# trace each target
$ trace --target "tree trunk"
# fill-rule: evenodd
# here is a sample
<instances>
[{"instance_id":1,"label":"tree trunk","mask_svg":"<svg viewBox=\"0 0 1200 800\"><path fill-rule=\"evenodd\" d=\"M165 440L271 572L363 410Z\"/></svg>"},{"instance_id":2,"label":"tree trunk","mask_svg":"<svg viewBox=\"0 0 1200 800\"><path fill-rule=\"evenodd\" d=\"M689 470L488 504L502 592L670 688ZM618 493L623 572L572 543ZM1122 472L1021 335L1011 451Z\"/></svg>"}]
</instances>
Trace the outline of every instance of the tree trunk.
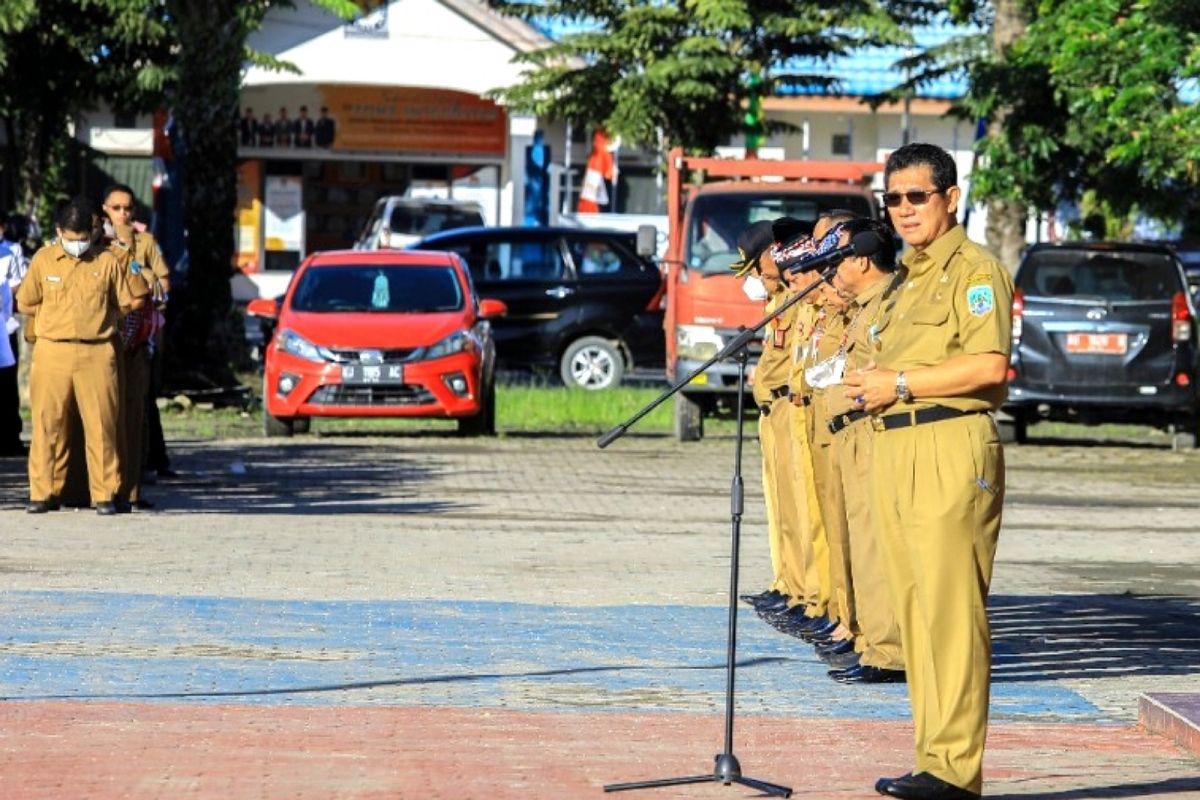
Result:
<instances>
[{"instance_id":1,"label":"tree trunk","mask_svg":"<svg viewBox=\"0 0 1200 800\"><path fill-rule=\"evenodd\" d=\"M237 13L238 3L227 0L172 0L170 7L181 41L179 89L171 110L179 127L183 153L175 153L183 165L184 218L189 262L187 288L173 341L172 374L178 386L230 385L235 382L230 364L239 340L232 324L230 280L234 253L234 215L236 203L236 124L246 30Z\"/></svg>"},{"instance_id":2,"label":"tree trunk","mask_svg":"<svg viewBox=\"0 0 1200 800\"><path fill-rule=\"evenodd\" d=\"M1015 271L1026 243L1025 231L1029 210L1025 204L1007 200L993 199L987 202L987 223L986 227L987 245L1010 271ZM994 0L993 5L995 13L991 38L991 54L996 61L1004 61L1007 57L1007 50L1011 44L1025 35L1027 26L1018 0ZM1008 114L1006 109L1000 109L988 123L988 137L997 135L1005 126Z\"/></svg>"}]
</instances>

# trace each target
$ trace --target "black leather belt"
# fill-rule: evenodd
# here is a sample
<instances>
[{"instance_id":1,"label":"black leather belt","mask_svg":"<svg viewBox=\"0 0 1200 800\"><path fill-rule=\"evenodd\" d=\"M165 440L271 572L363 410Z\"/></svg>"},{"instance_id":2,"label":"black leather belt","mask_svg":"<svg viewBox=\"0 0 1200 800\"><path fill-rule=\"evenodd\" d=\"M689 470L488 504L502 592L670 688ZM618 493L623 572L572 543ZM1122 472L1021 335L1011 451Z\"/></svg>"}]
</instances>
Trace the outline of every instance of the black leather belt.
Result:
<instances>
[{"instance_id":1,"label":"black leather belt","mask_svg":"<svg viewBox=\"0 0 1200 800\"><path fill-rule=\"evenodd\" d=\"M772 399L778 399L789 395L790 391L787 385L783 385L769 390Z\"/></svg>"},{"instance_id":2,"label":"black leather belt","mask_svg":"<svg viewBox=\"0 0 1200 800\"><path fill-rule=\"evenodd\" d=\"M888 430L952 419L968 415L983 413L979 411L965 411L943 406L933 406L915 411L896 414L891 414L878 418L877 429Z\"/></svg>"},{"instance_id":3,"label":"black leather belt","mask_svg":"<svg viewBox=\"0 0 1200 800\"><path fill-rule=\"evenodd\" d=\"M842 414L836 415L829 420L828 425L828 429L832 434L836 434L853 423L867 416L867 412L860 410L854 410Z\"/></svg>"}]
</instances>

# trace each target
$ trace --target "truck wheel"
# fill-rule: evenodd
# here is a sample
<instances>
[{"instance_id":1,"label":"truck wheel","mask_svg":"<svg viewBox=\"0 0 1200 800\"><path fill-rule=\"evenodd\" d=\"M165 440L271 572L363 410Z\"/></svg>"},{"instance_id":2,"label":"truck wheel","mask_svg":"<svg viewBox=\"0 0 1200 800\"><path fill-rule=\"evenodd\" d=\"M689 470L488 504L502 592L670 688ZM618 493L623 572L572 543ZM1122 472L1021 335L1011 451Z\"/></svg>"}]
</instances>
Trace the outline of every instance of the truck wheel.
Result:
<instances>
[{"instance_id":1,"label":"truck wheel","mask_svg":"<svg viewBox=\"0 0 1200 800\"><path fill-rule=\"evenodd\" d=\"M1192 449L1200 447L1200 408L1198 408L1191 418L1176 426L1172 426L1172 450Z\"/></svg>"},{"instance_id":2,"label":"truck wheel","mask_svg":"<svg viewBox=\"0 0 1200 800\"><path fill-rule=\"evenodd\" d=\"M311 417L295 417L292 423L294 432L300 434L306 434L310 432L311 428Z\"/></svg>"},{"instance_id":3,"label":"truck wheel","mask_svg":"<svg viewBox=\"0 0 1200 800\"><path fill-rule=\"evenodd\" d=\"M702 405L681 392L675 394L674 411L675 434L678 441L685 442L702 440L704 434L703 423L704 414Z\"/></svg>"},{"instance_id":4,"label":"truck wheel","mask_svg":"<svg viewBox=\"0 0 1200 800\"><path fill-rule=\"evenodd\" d=\"M592 390L606 389L619 385L624 374L624 359L615 342L596 336L585 336L571 343L564 352L560 364L560 374L563 381L568 387L576 387Z\"/></svg>"}]
</instances>

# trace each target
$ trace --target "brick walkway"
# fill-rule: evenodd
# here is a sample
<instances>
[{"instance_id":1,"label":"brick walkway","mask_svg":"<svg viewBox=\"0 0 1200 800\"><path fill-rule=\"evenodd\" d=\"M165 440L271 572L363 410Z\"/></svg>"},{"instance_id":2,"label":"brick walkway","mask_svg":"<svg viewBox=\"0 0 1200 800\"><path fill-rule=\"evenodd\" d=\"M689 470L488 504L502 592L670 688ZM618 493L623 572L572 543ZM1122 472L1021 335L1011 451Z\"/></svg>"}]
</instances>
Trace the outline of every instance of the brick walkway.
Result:
<instances>
[{"instance_id":1,"label":"brick walkway","mask_svg":"<svg viewBox=\"0 0 1200 800\"><path fill-rule=\"evenodd\" d=\"M176 457L185 477L156 491L162 512L106 520L86 511L25 516L20 464L0 460L0 621L0 798L570 798L599 796L602 784L707 772L722 743L726 571L728 555L727 440L686 447L637 437L599 454L586 439L516 438L478 442L415 436L179 445ZM1138 696L1194 691L1200 676L1200 536L1194 525L1200 490L1193 481L1200 454L1062 447L1013 449L1010 501L991 609L997 650L985 791L991 798L1200 797L1200 762L1172 740L1137 727ZM871 797L874 778L907 771L911 736L904 686L844 687L830 681L808 647L741 614L735 750L747 774L813 797ZM743 579L757 589L767 568L756 488L750 479ZM754 797L749 789L707 785L633 793L650 798Z\"/></svg>"}]
</instances>

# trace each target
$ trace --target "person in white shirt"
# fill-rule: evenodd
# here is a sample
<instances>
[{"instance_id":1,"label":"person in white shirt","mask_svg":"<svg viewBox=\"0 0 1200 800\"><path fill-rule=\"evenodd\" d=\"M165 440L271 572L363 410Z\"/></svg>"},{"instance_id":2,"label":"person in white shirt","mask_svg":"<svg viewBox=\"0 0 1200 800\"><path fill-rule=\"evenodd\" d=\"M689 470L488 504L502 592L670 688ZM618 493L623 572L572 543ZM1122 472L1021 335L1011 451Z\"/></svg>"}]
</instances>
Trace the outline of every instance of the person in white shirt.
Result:
<instances>
[{"instance_id":1,"label":"person in white shirt","mask_svg":"<svg viewBox=\"0 0 1200 800\"><path fill-rule=\"evenodd\" d=\"M0 297L4 304L4 310L0 312L0 457L24 456L27 452L21 438L23 424L20 414L20 402L18 384L19 324L13 316L14 309L12 299L27 270L28 262L19 243L5 239L6 229L5 218L0 214L0 287Z\"/></svg>"}]
</instances>

